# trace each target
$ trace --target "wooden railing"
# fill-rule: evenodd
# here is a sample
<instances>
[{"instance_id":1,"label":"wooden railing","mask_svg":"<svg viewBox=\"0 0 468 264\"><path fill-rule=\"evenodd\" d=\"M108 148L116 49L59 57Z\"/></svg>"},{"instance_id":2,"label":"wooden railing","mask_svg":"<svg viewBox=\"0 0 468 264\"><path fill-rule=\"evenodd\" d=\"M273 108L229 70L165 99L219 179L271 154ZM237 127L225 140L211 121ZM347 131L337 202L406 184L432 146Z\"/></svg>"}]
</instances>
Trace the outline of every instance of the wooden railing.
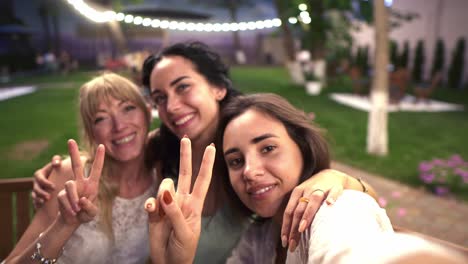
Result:
<instances>
[{"instance_id":1,"label":"wooden railing","mask_svg":"<svg viewBox=\"0 0 468 264\"><path fill-rule=\"evenodd\" d=\"M0 260L5 258L13 248L15 244L27 228L31 220L33 208L30 196L33 184L33 178L20 178L18 179L0 179L0 207L3 213L0 217Z\"/></svg>"}]
</instances>

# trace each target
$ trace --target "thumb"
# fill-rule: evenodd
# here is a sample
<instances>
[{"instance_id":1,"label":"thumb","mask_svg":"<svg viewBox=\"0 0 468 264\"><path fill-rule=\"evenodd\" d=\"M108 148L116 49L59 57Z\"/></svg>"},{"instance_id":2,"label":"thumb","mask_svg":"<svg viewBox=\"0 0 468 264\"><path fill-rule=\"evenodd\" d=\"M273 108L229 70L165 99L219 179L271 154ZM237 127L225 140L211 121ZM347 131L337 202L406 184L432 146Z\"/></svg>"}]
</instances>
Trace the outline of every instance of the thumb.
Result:
<instances>
[{"instance_id":1,"label":"thumb","mask_svg":"<svg viewBox=\"0 0 468 264\"><path fill-rule=\"evenodd\" d=\"M157 199L153 197L151 197L147 199L145 203L145 210L146 210L148 214L149 222L155 222L160 218L162 218L165 214L165 213Z\"/></svg>"},{"instance_id":2,"label":"thumb","mask_svg":"<svg viewBox=\"0 0 468 264\"><path fill-rule=\"evenodd\" d=\"M193 230L191 230L177 202L175 202L170 192L167 189L163 194L160 201L160 205L164 210L172 225L176 237L182 244L191 243L190 239L192 238Z\"/></svg>"}]
</instances>

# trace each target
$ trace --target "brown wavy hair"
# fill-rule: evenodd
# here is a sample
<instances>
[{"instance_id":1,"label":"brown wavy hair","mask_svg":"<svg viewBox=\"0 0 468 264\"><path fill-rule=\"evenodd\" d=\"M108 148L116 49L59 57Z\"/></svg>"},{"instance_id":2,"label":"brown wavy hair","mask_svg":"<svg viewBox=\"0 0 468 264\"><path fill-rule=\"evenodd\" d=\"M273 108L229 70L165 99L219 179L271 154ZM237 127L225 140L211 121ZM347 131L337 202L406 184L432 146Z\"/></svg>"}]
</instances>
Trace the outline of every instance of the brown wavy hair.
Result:
<instances>
[{"instance_id":1,"label":"brown wavy hair","mask_svg":"<svg viewBox=\"0 0 468 264\"><path fill-rule=\"evenodd\" d=\"M267 115L277 120L283 124L288 134L297 145L300 150L304 165L300 176L299 183L301 183L322 170L330 168L330 155L328 145L323 135L325 131L316 125L311 123L306 114L292 105L286 99L274 94L262 93L236 97L233 99L224 107L219 124L216 145L223 146L224 133L227 126L232 120L251 109ZM218 169L223 172L225 183L227 187L231 202L234 202L234 206L243 212L249 214L253 213L244 206L235 193L229 181L228 171L226 163L223 156L223 151L217 151Z\"/></svg>"}]
</instances>

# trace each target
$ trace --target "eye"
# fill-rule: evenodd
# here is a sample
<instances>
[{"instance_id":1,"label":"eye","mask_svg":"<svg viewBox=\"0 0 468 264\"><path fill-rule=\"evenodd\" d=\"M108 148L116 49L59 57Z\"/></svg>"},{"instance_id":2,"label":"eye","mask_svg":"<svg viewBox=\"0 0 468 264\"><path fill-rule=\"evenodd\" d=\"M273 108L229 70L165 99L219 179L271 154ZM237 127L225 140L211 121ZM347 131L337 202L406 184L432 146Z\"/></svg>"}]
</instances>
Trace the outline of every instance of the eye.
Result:
<instances>
[{"instance_id":1,"label":"eye","mask_svg":"<svg viewBox=\"0 0 468 264\"><path fill-rule=\"evenodd\" d=\"M96 117L94 121L94 124L97 124L104 120L104 118L102 117Z\"/></svg>"},{"instance_id":2,"label":"eye","mask_svg":"<svg viewBox=\"0 0 468 264\"><path fill-rule=\"evenodd\" d=\"M242 167L243 163L243 159L241 158L234 158L227 160L227 164L229 168L234 169L236 169Z\"/></svg>"},{"instance_id":3,"label":"eye","mask_svg":"<svg viewBox=\"0 0 468 264\"><path fill-rule=\"evenodd\" d=\"M183 83L179 83L181 84L177 85L176 89L178 92L182 92L186 90L187 90L187 87L188 89L190 85Z\"/></svg>"},{"instance_id":4,"label":"eye","mask_svg":"<svg viewBox=\"0 0 468 264\"><path fill-rule=\"evenodd\" d=\"M269 145L261 149L262 154L263 153L267 153L272 151L278 147L271 145Z\"/></svg>"},{"instance_id":5,"label":"eye","mask_svg":"<svg viewBox=\"0 0 468 264\"><path fill-rule=\"evenodd\" d=\"M152 95L152 99L155 105L158 106L162 105L163 104L167 101L167 97L166 95L158 94L157 94L153 96Z\"/></svg>"},{"instance_id":6,"label":"eye","mask_svg":"<svg viewBox=\"0 0 468 264\"><path fill-rule=\"evenodd\" d=\"M136 109L136 106L132 105L128 105L124 107L124 110L127 112L131 111Z\"/></svg>"}]
</instances>

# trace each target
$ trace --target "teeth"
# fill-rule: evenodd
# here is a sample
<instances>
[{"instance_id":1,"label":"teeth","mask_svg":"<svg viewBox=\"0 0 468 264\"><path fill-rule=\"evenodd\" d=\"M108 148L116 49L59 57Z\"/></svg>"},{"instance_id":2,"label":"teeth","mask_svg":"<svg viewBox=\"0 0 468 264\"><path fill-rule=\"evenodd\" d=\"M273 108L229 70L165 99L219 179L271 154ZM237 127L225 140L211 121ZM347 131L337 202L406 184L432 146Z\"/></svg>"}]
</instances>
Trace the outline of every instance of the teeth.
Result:
<instances>
[{"instance_id":1,"label":"teeth","mask_svg":"<svg viewBox=\"0 0 468 264\"><path fill-rule=\"evenodd\" d=\"M273 186L269 186L264 188L263 188L254 192L253 194L256 195L264 193L268 191L273 188Z\"/></svg>"},{"instance_id":2,"label":"teeth","mask_svg":"<svg viewBox=\"0 0 468 264\"><path fill-rule=\"evenodd\" d=\"M123 144L128 142L132 140L135 136L135 134L131 134L133 135L130 135L119 140L116 140L115 143L118 144Z\"/></svg>"},{"instance_id":3,"label":"teeth","mask_svg":"<svg viewBox=\"0 0 468 264\"><path fill-rule=\"evenodd\" d=\"M193 114L189 115L188 115L176 121L175 122L176 125L182 125L188 121L193 117Z\"/></svg>"}]
</instances>

